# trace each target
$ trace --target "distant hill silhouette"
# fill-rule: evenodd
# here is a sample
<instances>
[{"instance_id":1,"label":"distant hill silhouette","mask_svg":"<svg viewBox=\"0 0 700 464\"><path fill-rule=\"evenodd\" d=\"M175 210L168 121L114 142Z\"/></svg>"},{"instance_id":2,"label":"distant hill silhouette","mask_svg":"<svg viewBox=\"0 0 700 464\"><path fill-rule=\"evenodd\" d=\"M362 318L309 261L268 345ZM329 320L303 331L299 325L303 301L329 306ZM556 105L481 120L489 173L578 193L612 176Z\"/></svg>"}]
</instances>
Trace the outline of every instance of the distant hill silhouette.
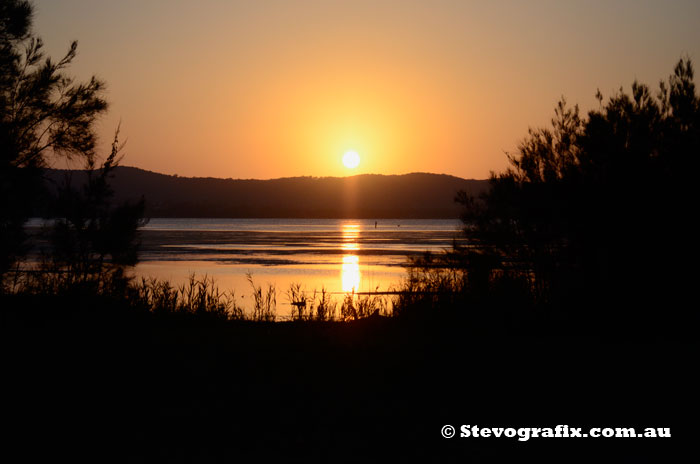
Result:
<instances>
[{"instance_id":1,"label":"distant hill silhouette","mask_svg":"<svg viewBox=\"0 0 700 464\"><path fill-rule=\"evenodd\" d=\"M443 174L415 173L400 175L360 175L349 177L296 177L267 180L251 180L208 178L189 178L162 174L131 167L116 167L111 183L117 200L138 199L143 195L146 200L146 215L150 217L191 217L262 218L266 217L299 218L458 218L460 210L454 199L456 192L462 190L475 195L488 188L488 180L470 180ZM56 170L46 170L45 176L54 187L68 178L80 183L85 177L85 171Z\"/></svg>"}]
</instances>

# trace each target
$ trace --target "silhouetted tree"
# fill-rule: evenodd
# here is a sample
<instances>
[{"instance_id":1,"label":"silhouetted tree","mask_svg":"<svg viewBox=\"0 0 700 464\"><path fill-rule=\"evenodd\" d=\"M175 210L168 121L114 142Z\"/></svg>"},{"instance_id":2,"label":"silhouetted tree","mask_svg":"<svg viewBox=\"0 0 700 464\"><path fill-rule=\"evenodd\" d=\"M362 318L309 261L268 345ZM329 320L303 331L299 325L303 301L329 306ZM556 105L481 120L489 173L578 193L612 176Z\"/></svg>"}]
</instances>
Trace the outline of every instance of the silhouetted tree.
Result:
<instances>
[{"instance_id":1,"label":"silhouetted tree","mask_svg":"<svg viewBox=\"0 0 700 464\"><path fill-rule=\"evenodd\" d=\"M72 254L72 260L85 251L85 234L90 235L90 252L102 256L109 254L114 263L129 263L135 260L133 241L136 225L134 217L142 206L130 205L114 208L108 206L110 195L106 181L107 175L118 162L116 144L96 177L94 173L96 136L93 128L97 117L106 111L108 105L102 97L104 84L93 76L88 82L79 83L64 72L76 56L77 42L73 42L65 56L57 61L44 57L42 40L31 32L33 7L26 0L1 0L0 5L0 285L5 274L24 253L25 236L24 225L42 191L42 169L53 159L81 159L91 174L82 196L77 196L73 187L63 190L59 208L65 220L59 221L54 232L55 262L68 259L67 247L72 246L78 255Z\"/></svg>"},{"instance_id":2,"label":"silhouetted tree","mask_svg":"<svg viewBox=\"0 0 700 464\"><path fill-rule=\"evenodd\" d=\"M456 200L463 205L464 230L473 244L463 251L465 267L475 262L489 262L493 280L507 274L527 281L534 299L541 304L574 312L581 309L589 320L606 318L622 324L643 321L648 325L685 317L679 297L690 284L690 274L684 273L695 239L690 233L697 160L700 155L700 101L695 90L692 65L688 60L680 60L668 82L661 82L658 93L653 96L647 86L634 82L630 96L621 89L604 104L602 95L598 92L600 107L582 118L577 107L569 108L563 99L556 107L551 129L531 130L515 155L509 157L511 167L502 174L492 175L490 191L478 198L460 192ZM599 318L589 318L600 308Z\"/></svg>"},{"instance_id":3,"label":"silhouetted tree","mask_svg":"<svg viewBox=\"0 0 700 464\"><path fill-rule=\"evenodd\" d=\"M95 141L93 125L97 116L106 111L107 105L101 96L104 84L93 77L88 83L77 83L64 72L76 56L77 42L73 42L65 56L57 62L43 56L43 41L31 33L32 5L25 0L3 0L0 5L0 203L0 279L22 253L25 236L23 226L41 190L41 168L45 166L49 157L78 157L88 160L94 159Z\"/></svg>"}]
</instances>

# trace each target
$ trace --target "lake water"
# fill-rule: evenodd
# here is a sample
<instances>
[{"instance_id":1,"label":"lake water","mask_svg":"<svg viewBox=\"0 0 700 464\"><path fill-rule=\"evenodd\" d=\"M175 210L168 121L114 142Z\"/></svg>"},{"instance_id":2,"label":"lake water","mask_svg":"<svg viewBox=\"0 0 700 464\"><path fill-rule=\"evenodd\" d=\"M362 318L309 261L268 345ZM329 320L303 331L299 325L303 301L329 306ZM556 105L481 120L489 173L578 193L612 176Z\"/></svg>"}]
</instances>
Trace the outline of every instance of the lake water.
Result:
<instances>
[{"instance_id":1,"label":"lake water","mask_svg":"<svg viewBox=\"0 0 700 464\"><path fill-rule=\"evenodd\" d=\"M396 290L406 276L405 264L410 256L418 256L426 251L437 252L451 248L454 242L462 240L459 220L407 220L387 219L367 220L307 219L175 219L153 218L140 231L141 247L140 262L131 272L137 278L152 278L169 281L175 285L185 284L193 273L197 278L212 277L221 291L235 292L238 305L250 310L252 289L247 277L251 275L255 284L265 289L273 284L277 291L277 314L283 318L292 312L286 294L292 284L299 284L308 294L325 289L339 302L346 293L384 292ZM29 220L28 228L41 228L47 221L36 218Z\"/></svg>"},{"instance_id":2,"label":"lake water","mask_svg":"<svg viewBox=\"0 0 700 464\"><path fill-rule=\"evenodd\" d=\"M141 261L134 270L136 277L151 277L169 280L175 284L185 283L191 274L214 277L220 290L234 291L239 304L246 307L252 293L246 274L251 274L256 285L274 285L277 290L277 312L282 317L290 313L291 307L285 295L291 284L300 284L308 293L323 288L342 299L343 293L386 291L394 290L406 275L403 265L407 262L407 257L421 254L426 251L438 252L451 247L454 239L460 239L459 220L407 220L385 219L373 220L298 219L152 219L141 231L142 248Z\"/></svg>"}]
</instances>

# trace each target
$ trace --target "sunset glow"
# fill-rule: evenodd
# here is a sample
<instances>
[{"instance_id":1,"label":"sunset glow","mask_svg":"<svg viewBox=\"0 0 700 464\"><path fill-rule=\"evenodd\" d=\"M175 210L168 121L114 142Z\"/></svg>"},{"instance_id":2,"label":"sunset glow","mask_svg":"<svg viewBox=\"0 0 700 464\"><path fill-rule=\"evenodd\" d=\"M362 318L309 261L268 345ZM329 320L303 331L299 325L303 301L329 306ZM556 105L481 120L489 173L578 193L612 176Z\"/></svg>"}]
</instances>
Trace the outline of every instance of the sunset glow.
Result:
<instances>
[{"instance_id":1,"label":"sunset glow","mask_svg":"<svg viewBox=\"0 0 700 464\"><path fill-rule=\"evenodd\" d=\"M583 113L598 106L594 95L598 88L607 96L636 78L642 82L658 82L683 54L700 57L700 3L696 2L509 2L451 2L395 1L173 2L164 0L111 2L72 0L67 8L65 2L36 0L35 26L47 45L47 54L57 59L64 55L70 40L79 40L78 56L70 71L83 80L95 74L107 83L110 111L99 124L103 152L108 152L113 132L121 120L121 134L127 141L123 163L166 174L265 179L294 176L343 176L358 174L446 173L466 178L485 179L508 166L506 152L514 152L529 127L548 124L555 104L563 94L569 102L580 104ZM363 158L351 173L337 158L352 148Z\"/></svg>"}]
</instances>

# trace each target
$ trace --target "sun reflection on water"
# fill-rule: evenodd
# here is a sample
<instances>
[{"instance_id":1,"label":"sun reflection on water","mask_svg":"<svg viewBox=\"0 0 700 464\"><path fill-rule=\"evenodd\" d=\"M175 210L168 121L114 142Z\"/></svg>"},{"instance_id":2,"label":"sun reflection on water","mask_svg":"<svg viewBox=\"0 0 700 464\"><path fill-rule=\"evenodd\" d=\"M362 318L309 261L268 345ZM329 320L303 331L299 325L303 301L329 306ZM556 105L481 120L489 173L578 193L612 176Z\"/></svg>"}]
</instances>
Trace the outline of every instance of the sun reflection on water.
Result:
<instances>
[{"instance_id":1,"label":"sun reflection on water","mask_svg":"<svg viewBox=\"0 0 700 464\"><path fill-rule=\"evenodd\" d=\"M342 270L342 288L343 292L355 292L359 290L360 280L359 257L355 255L343 255Z\"/></svg>"},{"instance_id":2,"label":"sun reflection on water","mask_svg":"<svg viewBox=\"0 0 700 464\"><path fill-rule=\"evenodd\" d=\"M342 224L342 248L346 253L342 258L341 276L343 292L355 292L359 290L360 286L361 276L359 262L359 256L350 252L359 250L359 245L358 241L360 230L360 224Z\"/></svg>"}]
</instances>

